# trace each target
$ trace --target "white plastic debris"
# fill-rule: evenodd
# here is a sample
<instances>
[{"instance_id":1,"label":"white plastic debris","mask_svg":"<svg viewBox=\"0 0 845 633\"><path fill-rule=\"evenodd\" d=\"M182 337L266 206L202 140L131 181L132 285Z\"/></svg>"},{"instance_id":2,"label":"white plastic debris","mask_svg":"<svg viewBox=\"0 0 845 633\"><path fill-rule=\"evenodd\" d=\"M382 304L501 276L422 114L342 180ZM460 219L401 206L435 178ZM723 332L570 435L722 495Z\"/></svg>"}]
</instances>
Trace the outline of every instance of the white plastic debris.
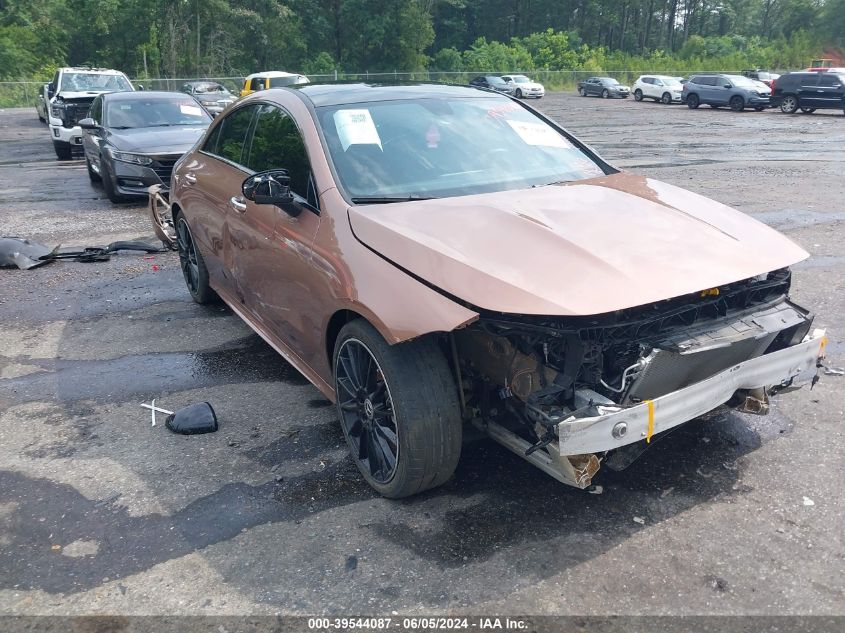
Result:
<instances>
[{"instance_id":1,"label":"white plastic debris","mask_svg":"<svg viewBox=\"0 0 845 633\"><path fill-rule=\"evenodd\" d=\"M156 427L156 412L162 413L168 415L174 414L172 413L174 412L164 409L155 406L155 399L153 399L150 405L143 403L139 406L151 410L151 426Z\"/></svg>"},{"instance_id":2,"label":"white plastic debris","mask_svg":"<svg viewBox=\"0 0 845 633\"><path fill-rule=\"evenodd\" d=\"M830 376L841 376L845 375L845 369L841 368L828 367L824 367L824 374Z\"/></svg>"},{"instance_id":3,"label":"white plastic debris","mask_svg":"<svg viewBox=\"0 0 845 633\"><path fill-rule=\"evenodd\" d=\"M803 505L806 506L814 506L815 502L810 498L806 496L803 496Z\"/></svg>"},{"instance_id":4,"label":"white plastic debris","mask_svg":"<svg viewBox=\"0 0 845 633\"><path fill-rule=\"evenodd\" d=\"M599 495L603 494L603 486L599 485L592 485L588 490L589 494Z\"/></svg>"},{"instance_id":5,"label":"white plastic debris","mask_svg":"<svg viewBox=\"0 0 845 633\"><path fill-rule=\"evenodd\" d=\"M641 525L645 524L645 520L643 517L635 516L634 515L633 520L634 522L639 524Z\"/></svg>"}]
</instances>

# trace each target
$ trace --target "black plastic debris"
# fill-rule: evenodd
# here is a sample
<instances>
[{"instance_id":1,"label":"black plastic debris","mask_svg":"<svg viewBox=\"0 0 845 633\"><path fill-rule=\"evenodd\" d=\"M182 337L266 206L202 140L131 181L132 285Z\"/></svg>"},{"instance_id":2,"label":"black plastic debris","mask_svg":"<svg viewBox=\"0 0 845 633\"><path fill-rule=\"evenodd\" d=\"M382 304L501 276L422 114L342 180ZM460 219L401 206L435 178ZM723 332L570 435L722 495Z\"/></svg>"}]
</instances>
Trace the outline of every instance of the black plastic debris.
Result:
<instances>
[{"instance_id":1,"label":"black plastic debris","mask_svg":"<svg viewBox=\"0 0 845 633\"><path fill-rule=\"evenodd\" d=\"M86 247L67 250L60 250L62 246L57 246L53 249L25 238L17 237L0 237L0 267L16 267L23 270L27 270L60 259L70 259L80 262L93 262L109 260L112 253L119 250L129 250L147 253L160 253L169 250L164 248L139 241L120 241L114 242L104 247Z\"/></svg>"},{"instance_id":2,"label":"black plastic debris","mask_svg":"<svg viewBox=\"0 0 845 633\"><path fill-rule=\"evenodd\" d=\"M188 435L210 433L218 430L218 422L214 411L209 402L201 402L178 410L167 417L164 425L170 430L176 433Z\"/></svg>"}]
</instances>

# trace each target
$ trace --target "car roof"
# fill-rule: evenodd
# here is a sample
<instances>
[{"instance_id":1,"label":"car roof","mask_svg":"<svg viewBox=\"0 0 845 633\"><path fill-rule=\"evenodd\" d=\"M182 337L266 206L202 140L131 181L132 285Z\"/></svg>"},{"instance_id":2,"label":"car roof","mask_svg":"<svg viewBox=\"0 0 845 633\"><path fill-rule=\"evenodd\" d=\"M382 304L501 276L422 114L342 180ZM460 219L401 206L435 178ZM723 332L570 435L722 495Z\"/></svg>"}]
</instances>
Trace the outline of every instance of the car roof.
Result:
<instances>
[{"instance_id":1,"label":"car roof","mask_svg":"<svg viewBox=\"0 0 845 633\"><path fill-rule=\"evenodd\" d=\"M298 73L292 73L284 71L262 71L264 72L259 72L248 75L245 79L262 78L284 77L295 76L305 76Z\"/></svg>"},{"instance_id":2,"label":"car roof","mask_svg":"<svg viewBox=\"0 0 845 633\"><path fill-rule=\"evenodd\" d=\"M96 74L104 74L125 75L122 71L112 69L84 67L64 67L59 69L60 73L69 72L79 73Z\"/></svg>"},{"instance_id":3,"label":"car roof","mask_svg":"<svg viewBox=\"0 0 845 633\"><path fill-rule=\"evenodd\" d=\"M222 85L220 82L212 80L193 80L187 81L182 85L200 85L205 84Z\"/></svg>"},{"instance_id":4,"label":"car roof","mask_svg":"<svg viewBox=\"0 0 845 633\"><path fill-rule=\"evenodd\" d=\"M171 91L119 91L106 93L101 96L106 97L111 101L120 100L128 101L133 100L144 100L153 97L179 97L183 99L192 97L183 92Z\"/></svg>"},{"instance_id":5,"label":"car roof","mask_svg":"<svg viewBox=\"0 0 845 633\"><path fill-rule=\"evenodd\" d=\"M265 94L273 90L293 90L303 98L312 102L314 106L331 106L373 101L406 100L437 97L508 99L497 93L480 91L474 87L448 84L399 82L390 83L332 82L330 83L313 83L274 89L262 92Z\"/></svg>"}]
</instances>

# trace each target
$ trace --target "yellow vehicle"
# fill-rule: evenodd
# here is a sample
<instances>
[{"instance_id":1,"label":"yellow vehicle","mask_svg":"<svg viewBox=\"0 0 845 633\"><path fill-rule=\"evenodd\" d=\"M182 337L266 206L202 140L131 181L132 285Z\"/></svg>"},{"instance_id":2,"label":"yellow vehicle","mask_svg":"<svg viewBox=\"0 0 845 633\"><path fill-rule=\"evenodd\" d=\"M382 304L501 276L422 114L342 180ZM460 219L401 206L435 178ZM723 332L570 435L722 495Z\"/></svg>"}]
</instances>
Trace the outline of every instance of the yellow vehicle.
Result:
<instances>
[{"instance_id":1,"label":"yellow vehicle","mask_svg":"<svg viewBox=\"0 0 845 633\"><path fill-rule=\"evenodd\" d=\"M309 80L305 75L280 71L265 71L267 72L254 73L246 77L242 88L240 92L241 97L245 96L254 92L271 88L310 83Z\"/></svg>"}]
</instances>

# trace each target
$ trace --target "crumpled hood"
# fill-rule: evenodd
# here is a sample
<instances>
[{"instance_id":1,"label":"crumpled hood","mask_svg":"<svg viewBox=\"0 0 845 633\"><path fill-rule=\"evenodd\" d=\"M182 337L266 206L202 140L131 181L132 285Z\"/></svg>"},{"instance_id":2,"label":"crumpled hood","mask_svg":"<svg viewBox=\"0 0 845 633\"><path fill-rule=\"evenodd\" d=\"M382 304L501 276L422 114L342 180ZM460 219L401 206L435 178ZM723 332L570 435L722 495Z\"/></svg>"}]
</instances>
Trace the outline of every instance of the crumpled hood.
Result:
<instances>
[{"instance_id":1,"label":"crumpled hood","mask_svg":"<svg viewBox=\"0 0 845 633\"><path fill-rule=\"evenodd\" d=\"M622 173L570 184L435 200L351 207L348 212L352 230L361 242L424 281L476 307L504 313L547 315L593 315L633 307L708 289L791 265L809 256L799 246L766 225L727 206L680 188L633 174Z\"/></svg>"},{"instance_id":2,"label":"crumpled hood","mask_svg":"<svg viewBox=\"0 0 845 633\"><path fill-rule=\"evenodd\" d=\"M69 91L60 91L53 99L72 100L82 100L87 99L91 101L98 96L105 93L114 92L113 90L90 90L86 91L77 92Z\"/></svg>"},{"instance_id":3,"label":"crumpled hood","mask_svg":"<svg viewBox=\"0 0 845 633\"><path fill-rule=\"evenodd\" d=\"M170 127L138 128L123 130L110 130L108 140L119 151L137 152L152 154L168 154L185 153L190 150L205 131L206 127L202 126L174 126Z\"/></svg>"}]
</instances>

